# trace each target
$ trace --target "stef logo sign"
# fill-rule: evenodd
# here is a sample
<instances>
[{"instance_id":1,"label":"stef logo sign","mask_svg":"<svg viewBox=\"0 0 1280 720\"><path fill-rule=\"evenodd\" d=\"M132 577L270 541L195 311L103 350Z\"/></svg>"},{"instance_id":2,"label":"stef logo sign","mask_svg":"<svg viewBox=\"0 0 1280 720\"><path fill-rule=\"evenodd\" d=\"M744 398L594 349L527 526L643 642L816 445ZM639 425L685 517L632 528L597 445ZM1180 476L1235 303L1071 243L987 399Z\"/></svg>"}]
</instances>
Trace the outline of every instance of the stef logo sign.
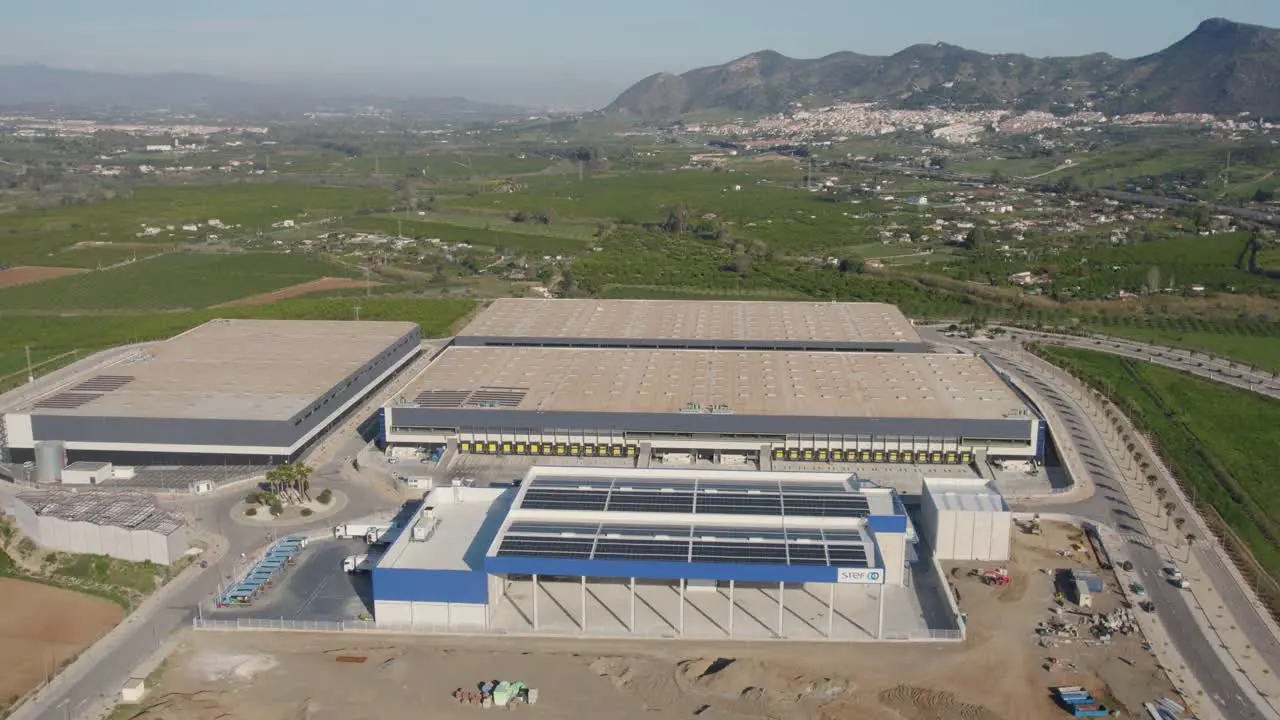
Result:
<instances>
[{"instance_id":1,"label":"stef logo sign","mask_svg":"<svg viewBox=\"0 0 1280 720\"><path fill-rule=\"evenodd\" d=\"M871 569L859 568L855 569L847 568L838 569L837 583L844 584L882 584L884 581L884 572L880 569Z\"/></svg>"}]
</instances>

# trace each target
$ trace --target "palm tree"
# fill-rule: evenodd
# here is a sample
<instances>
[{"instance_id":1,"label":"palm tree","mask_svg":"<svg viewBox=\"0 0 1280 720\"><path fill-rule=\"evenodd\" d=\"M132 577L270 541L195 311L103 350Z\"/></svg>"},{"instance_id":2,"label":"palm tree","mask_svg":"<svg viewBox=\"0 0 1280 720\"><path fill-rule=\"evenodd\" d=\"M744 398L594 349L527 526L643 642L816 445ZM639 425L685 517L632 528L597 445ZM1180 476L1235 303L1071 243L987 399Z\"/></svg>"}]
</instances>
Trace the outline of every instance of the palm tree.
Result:
<instances>
[{"instance_id":1,"label":"palm tree","mask_svg":"<svg viewBox=\"0 0 1280 720\"><path fill-rule=\"evenodd\" d=\"M1169 530L1169 521L1171 518L1173 513L1176 509L1176 505L1171 501L1169 501L1164 503L1163 507L1165 511L1166 519L1166 530Z\"/></svg>"},{"instance_id":2,"label":"palm tree","mask_svg":"<svg viewBox=\"0 0 1280 720\"><path fill-rule=\"evenodd\" d=\"M1180 532L1181 532L1186 522L1186 518L1182 517L1176 517L1173 521L1175 528Z\"/></svg>"},{"instance_id":3,"label":"palm tree","mask_svg":"<svg viewBox=\"0 0 1280 720\"><path fill-rule=\"evenodd\" d=\"M1155 492L1157 497L1160 502L1164 501L1168 494L1168 489L1163 487L1158 487Z\"/></svg>"},{"instance_id":4,"label":"palm tree","mask_svg":"<svg viewBox=\"0 0 1280 720\"><path fill-rule=\"evenodd\" d=\"M1187 543L1187 562L1189 562L1192 545L1198 540L1198 537L1193 533L1188 532L1185 536L1184 540L1185 539Z\"/></svg>"}]
</instances>

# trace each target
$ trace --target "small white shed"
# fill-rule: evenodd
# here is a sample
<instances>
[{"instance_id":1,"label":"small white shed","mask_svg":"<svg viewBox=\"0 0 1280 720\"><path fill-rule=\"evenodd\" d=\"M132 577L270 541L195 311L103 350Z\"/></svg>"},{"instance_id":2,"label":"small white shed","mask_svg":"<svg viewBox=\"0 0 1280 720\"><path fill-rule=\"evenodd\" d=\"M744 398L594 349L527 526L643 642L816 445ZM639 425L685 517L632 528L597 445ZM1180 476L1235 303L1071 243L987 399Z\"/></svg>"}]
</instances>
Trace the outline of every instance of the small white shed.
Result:
<instances>
[{"instance_id":1,"label":"small white shed","mask_svg":"<svg viewBox=\"0 0 1280 720\"><path fill-rule=\"evenodd\" d=\"M140 703L146 692L146 686L144 678L129 678L123 685L120 694L120 702L124 704L135 704Z\"/></svg>"},{"instance_id":2,"label":"small white shed","mask_svg":"<svg viewBox=\"0 0 1280 720\"><path fill-rule=\"evenodd\" d=\"M926 478L923 485L922 520L926 537L938 559L947 560L990 561L1007 561L1010 556L1012 514L1000 494L981 479L936 479Z\"/></svg>"},{"instance_id":3,"label":"small white shed","mask_svg":"<svg viewBox=\"0 0 1280 720\"><path fill-rule=\"evenodd\" d=\"M62 470L62 484L97 485L113 477L113 468L110 462L95 462L82 461L71 463Z\"/></svg>"}]
</instances>

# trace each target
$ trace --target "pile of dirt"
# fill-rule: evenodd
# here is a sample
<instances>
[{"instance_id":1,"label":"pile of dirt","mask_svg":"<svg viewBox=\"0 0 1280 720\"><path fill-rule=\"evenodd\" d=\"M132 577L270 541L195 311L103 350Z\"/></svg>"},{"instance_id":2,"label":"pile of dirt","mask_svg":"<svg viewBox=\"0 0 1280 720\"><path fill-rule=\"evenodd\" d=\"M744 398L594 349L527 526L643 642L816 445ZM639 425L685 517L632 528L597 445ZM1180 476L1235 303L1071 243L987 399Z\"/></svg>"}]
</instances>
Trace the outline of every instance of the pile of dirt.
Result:
<instances>
[{"instance_id":1,"label":"pile of dirt","mask_svg":"<svg viewBox=\"0 0 1280 720\"><path fill-rule=\"evenodd\" d=\"M900 685L880 693L878 698L882 704L898 713L906 720L1004 720L1000 716L983 706L961 702L951 693L904 685Z\"/></svg>"},{"instance_id":2,"label":"pile of dirt","mask_svg":"<svg viewBox=\"0 0 1280 720\"><path fill-rule=\"evenodd\" d=\"M600 657L591 662L591 670L610 679L617 688L641 700L648 711L670 711L691 703L704 710L712 708L737 716L812 718L817 706L848 693L850 684L844 679L813 676L786 666L757 661L726 658L697 658L678 661L673 668L668 662L653 659L614 657Z\"/></svg>"},{"instance_id":3,"label":"pile of dirt","mask_svg":"<svg viewBox=\"0 0 1280 720\"><path fill-rule=\"evenodd\" d=\"M729 698L755 698L773 702L794 703L828 700L848 691L847 682L829 677L816 677L784 667L758 661L723 658L707 659L684 660L677 665L677 677L681 685L693 692Z\"/></svg>"}]
</instances>

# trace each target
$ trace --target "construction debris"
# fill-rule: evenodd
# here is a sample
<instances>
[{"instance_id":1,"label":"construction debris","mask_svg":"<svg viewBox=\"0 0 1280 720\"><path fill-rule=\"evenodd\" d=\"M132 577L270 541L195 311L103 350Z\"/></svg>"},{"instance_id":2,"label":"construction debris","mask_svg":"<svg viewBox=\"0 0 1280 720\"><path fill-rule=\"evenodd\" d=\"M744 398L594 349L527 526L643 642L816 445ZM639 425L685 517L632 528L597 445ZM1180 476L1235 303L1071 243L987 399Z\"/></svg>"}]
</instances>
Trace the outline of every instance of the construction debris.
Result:
<instances>
[{"instance_id":1,"label":"construction debris","mask_svg":"<svg viewBox=\"0 0 1280 720\"><path fill-rule=\"evenodd\" d=\"M478 706L485 708L496 707L512 707L518 703L533 705L538 701L538 690L518 681L509 681L494 680L478 682L476 691L459 687L453 691L452 696L459 704Z\"/></svg>"}]
</instances>

